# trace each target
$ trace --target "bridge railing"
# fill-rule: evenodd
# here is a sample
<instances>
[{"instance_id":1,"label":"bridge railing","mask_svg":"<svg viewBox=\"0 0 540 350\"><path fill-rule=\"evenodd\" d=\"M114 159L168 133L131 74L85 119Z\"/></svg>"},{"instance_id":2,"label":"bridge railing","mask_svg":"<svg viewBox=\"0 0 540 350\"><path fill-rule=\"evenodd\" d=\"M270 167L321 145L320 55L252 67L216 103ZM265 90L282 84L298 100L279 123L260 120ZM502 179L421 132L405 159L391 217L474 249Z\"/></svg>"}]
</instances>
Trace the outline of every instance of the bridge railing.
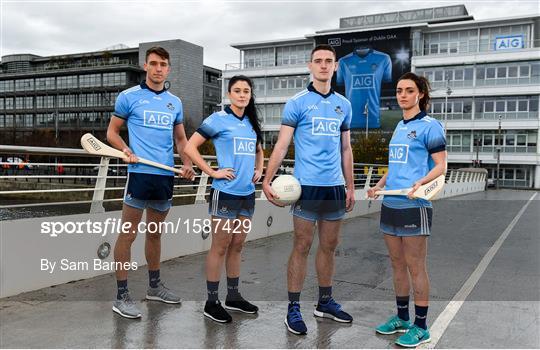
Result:
<instances>
[{"instance_id":1,"label":"bridge railing","mask_svg":"<svg viewBox=\"0 0 540 350\"><path fill-rule=\"evenodd\" d=\"M120 160L91 155L80 149L22 146L0 145L0 208L23 208L42 206L90 205L86 212L99 213L107 211L104 204L113 204L110 210L119 209L127 177L127 165ZM195 168L197 174L193 182L178 178L175 179L173 198L174 205L204 203L209 193L211 181L208 176L197 168ZM387 171L387 165L355 163L353 168L355 188L359 190L365 190L376 183ZM484 173L461 170L450 170L447 174L447 182L453 183L473 181L478 182L486 181ZM285 160L275 176L293 173L294 160ZM19 155L32 156L46 156L55 161L43 162L27 162ZM211 167L217 168L217 160L215 156L203 156ZM261 180L256 185L256 197L261 198ZM179 156L175 155L178 164Z\"/></svg>"}]
</instances>

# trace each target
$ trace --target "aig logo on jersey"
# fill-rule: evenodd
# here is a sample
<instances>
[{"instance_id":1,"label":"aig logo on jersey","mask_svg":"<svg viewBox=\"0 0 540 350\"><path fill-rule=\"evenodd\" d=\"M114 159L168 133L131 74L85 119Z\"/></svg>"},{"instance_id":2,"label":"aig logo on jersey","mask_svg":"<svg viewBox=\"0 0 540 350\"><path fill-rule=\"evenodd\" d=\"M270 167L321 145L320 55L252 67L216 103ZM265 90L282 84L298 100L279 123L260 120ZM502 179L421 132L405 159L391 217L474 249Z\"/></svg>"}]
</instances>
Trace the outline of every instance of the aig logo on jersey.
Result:
<instances>
[{"instance_id":1,"label":"aig logo on jersey","mask_svg":"<svg viewBox=\"0 0 540 350\"><path fill-rule=\"evenodd\" d=\"M373 88L374 86L374 78L373 74L354 74L356 75L352 75L352 89L366 89Z\"/></svg>"},{"instance_id":2,"label":"aig logo on jersey","mask_svg":"<svg viewBox=\"0 0 540 350\"><path fill-rule=\"evenodd\" d=\"M340 124L340 120L333 118L313 117L312 122L312 135L329 136L339 136Z\"/></svg>"},{"instance_id":3,"label":"aig logo on jersey","mask_svg":"<svg viewBox=\"0 0 540 350\"><path fill-rule=\"evenodd\" d=\"M237 155L244 155L255 156L256 146L256 139L252 138L251 138L234 137L234 154Z\"/></svg>"},{"instance_id":4,"label":"aig logo on jersey","mask_svg":"<svg viewBox=\"0 0 540 350\"><path fill-rule=\"evenodd\" d=\"M156 128L168 129L172 129L172 114L158 111L150 111L144 110L144 125L149 127Z\"/></svg>"},{"instance_id":5,"label":"aig logo on jersey","mask_svg":"<svg viewBox=\"0 0 540 350\"><path fill-rule=\"evenodd\" d=\"M390 144L389 147L389 162L392 163L407 163L409 145L403 144Z\"/></svg>"}]
</instances>

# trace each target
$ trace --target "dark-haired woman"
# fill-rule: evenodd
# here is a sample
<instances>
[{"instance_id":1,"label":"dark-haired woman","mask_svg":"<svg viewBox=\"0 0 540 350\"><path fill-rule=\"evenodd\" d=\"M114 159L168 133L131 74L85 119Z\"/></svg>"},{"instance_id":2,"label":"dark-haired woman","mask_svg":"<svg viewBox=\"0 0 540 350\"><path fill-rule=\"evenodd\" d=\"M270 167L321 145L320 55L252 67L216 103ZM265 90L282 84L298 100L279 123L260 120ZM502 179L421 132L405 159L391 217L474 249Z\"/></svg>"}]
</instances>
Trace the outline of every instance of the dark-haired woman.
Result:
<instances>
[{"instance_id":1,"label":"dark-haired woman","mask_svg":"<svg viewBox=\"0 0 540 350\"><path fill-rule=\"evenodd\" d=\"M251 228L251 219L254 213L255 197L255 184L262 176L264 158L261 143L261 129L256 110L252 82L247 76L233 76L228 83L228 96L231 104L222 111L214 113L204 120L200 127L193 135L185 148L185 152L200 169L213 178L209 204L209 213L212 217L212 243L206 259L206 270L208 298L204 310L204 315L217 322L226 323L233 321L231 317L221 304L218 297L218 288L224 261L227 275L227 295L225 303L225 309L255 314L259 309L244 299L239 292L238 288L240 271L241 253L245 239ZM198 149L205 141L211 139L215 147L218 161L218 170L213 170L202 157Z\"/></svg>"},{"instance_id":2,"label":"dark-haired woman","mask_svg":"<svg viewBox=\"0 0 540 350\"><path fill-rule=\"evenodd\" d=\"M432 206L429 201L412 198L412 194L422 185L445 173L447 159L445 133L441 123L428 115L430 86L428 80L413 73L405 73L397 83L396 96L404 118L398 123L389 145L389 162L388 171L375 186L368 190L368 197L375 197L375 192L383 188L391 190L413 187L408 196L385 196L382 204L380 226L390 256L393 273L393 281L398 313L390 317L387 322L377 326L376 331L381 334L406 333L395 340L399 346L414 347L430 341L430 336L426 322L429 298L429 280L426 267L427 238L430 234L432 219ZM414 293L415 315L414 324L409 321L409 275Z\"/></svg>"}]
</instances>

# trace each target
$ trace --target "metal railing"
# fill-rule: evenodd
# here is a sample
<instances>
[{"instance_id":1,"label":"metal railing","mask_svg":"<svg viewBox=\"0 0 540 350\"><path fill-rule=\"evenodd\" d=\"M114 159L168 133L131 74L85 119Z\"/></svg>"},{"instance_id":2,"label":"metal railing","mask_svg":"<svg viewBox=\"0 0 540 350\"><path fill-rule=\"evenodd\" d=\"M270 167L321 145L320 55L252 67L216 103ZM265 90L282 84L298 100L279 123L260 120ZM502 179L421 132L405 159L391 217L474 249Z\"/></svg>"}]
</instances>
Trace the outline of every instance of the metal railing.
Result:
<instances>
[{"instance_id":1,"label":"metal railing","mask_svg":"<svg viewBox=\"0 0 540 350\"><path fill-rule=\"evenodd\" d=\"M69 213L98 213L121 208L127 176L127 165L119 160L91 155L80 149L0 145L0 154L5 154L3 161L9 158L20 162L0 162L0 215L2 210L13 210L40 207L57 208L46 213L47 216L64 215ZM173 197L173 205L180 205L198 203L205 203L212 183L206 174L197 169L198 174L193 182L175 177ZM355 163L353 167L355 189L363 190L375 185L388 170L387 165ZM476 181L483 181L478 174L452 170L447 173L447 180L451 182ZM294 169L294 160L284 160L276 175L292 174ZM35 157L51 157L56 160L52 162L25 162L18 159L24 159L23 155ZM210 166L216 168L217 160L215 156L203 156ZM262 193L261 180L256 185L256 198L260 198ZM76 212L68 210L71 206L77 206ZM7 218L1 214L0 221Z\"/></svg>"},{"instance_id":2,"label":"metal railing","mask_svg":"<svg viewBox=\"0 0 540 350\"><path fill-rule=\"evenodd\" d=\"M287 58L283 58L279 60L273 59L249 59L242 62L229 63L225 64L225 71L234 70L266 69L278 68L299 67L305 66L309 61L309 53L307 56L291 57Z\"/></svg>"},{"instance_id":3,"label":"metal railing","mask_svg":"<svg viewBox=\"0 0 540 350\"><path fill-rule=\"evenodd\" d=\"M122 202L124 188L127 177L127 165L118 160L109 158L90 155L79 149L0 145L0 154L5 154L4 160L13 155L17 155L17 158L24 159L24 155L36 157L42 156L61 158L63 161L45 162L0 162L0 198L0 209L46 206L63 206L73 204L83 204L90 205L90 212L105 212L104 203ZM205 202L211 182L206 174L197 169L198 174L193 182L177 178L175 180L173 199L176 205ZM383 165L355 163L354 168L354 182L356 188L365 188L374 185L386 172L387 167ZM294 160L284 160L276 175L292 174L294 167ZM217 160L215 156L203 156L210 166L217 167ZM261 180L256 185L256 196L261 197Z\"/></svg>"},{"instance_id":4,"label":"metal railing","mask_svg":"<svg viewBox=\"0 0 540 350\"><path fill-rule=\"evenodd\" d=\"M9 69L9 68L0 73L6 76L24 75L30 73L38 73L55 71L59 70L76 71L87 68L91 69L117 66L124 65L135 67L141 69L141 67L136 63L129 59L114 60L103 59L105 60L101 60L90 62L85 62L67 63L59 61L53 61L43 65L32 67L28 67L27 69L14 71Z\"/></svg>"},{"instance_id":5,"label":"metal railing","mask_svg":"<svg viewBox=\"0 0 540 350\"><path fill-rule=\"evenodd\" d=\"M533 50L539 47L540 40L536 39L522 40L521 44L524 47L519 47L495 50L495 46L498 41L491 39L492 40L481 39L479 40L477 36L472 36L470 37L447 41L430 41L430 39L426 38L424 46L421 50L415 50L414 55L417 56L448 56L457 55L478 54L487 53L492 54L524 51L525 50Z\"/></svg>"}]
</instances>

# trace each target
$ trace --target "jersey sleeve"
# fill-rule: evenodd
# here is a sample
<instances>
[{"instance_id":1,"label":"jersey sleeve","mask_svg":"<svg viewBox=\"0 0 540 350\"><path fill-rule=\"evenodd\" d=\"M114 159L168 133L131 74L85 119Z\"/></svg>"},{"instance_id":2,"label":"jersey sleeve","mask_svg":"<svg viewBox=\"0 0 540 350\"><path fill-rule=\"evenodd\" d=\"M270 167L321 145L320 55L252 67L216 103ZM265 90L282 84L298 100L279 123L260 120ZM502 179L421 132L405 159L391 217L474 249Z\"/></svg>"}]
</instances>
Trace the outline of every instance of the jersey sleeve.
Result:
<instances>
[{"instance_id":1,"label":"jersey sleeve","mask_svg":"<svg viewBox=\"0 0 540 350\"><path fill-rule=\"evenodd\" d=\"M345 81L345 76L344 78L345 72L345 67L344 60L342 59L340 59L338 63L338 68L336 76L336 84L339 86L341 86L345 84L344 79Z\"/></svg>"},{"instance_id":2,"label":"jersey sleeve","mask_svg":"<svg viewBox=\"0 0 540 350\"><path fill-rule=\"evenodd\" d=\"M211 139L215 137L216 137L219 132L218 127L218 122L214 116L215 115L211 115L202 122L202 123L196 131L197 132L205 138L207 139Z\"/></svg>"},{"instance_id":3,"label":"jersey sleeve","mask_svg":"<svg viewBox=\"0 0 540 350\"><path fill-rule=\"evenodd\" d=\"M392 82L392 64L391 60L389 56L386 56L384 70L383 81L386 82Z\"/></svg>"},{"instance_id":4,"label":"jersey sleeve","mask_svg":"<svg viewBox=\"0 0 540 350\"><path fill-rule=\"evenodd\" d=\"M299 120L299 114L296 101L294 100L289 100L286 104L284 108L281 124L296 128L297 124Z\"/></svg>"},{"instance_id":5,"label":"jersey sleeve","mask_svg":"<svg viewBox=\"0 0 540 350\"><path fill-rule=\"evenodd\" d=\"M345 131L350 130L350 127L352 119L352 106L350 102L348 100L346 106L347 106L347 110L345 116L345 117L341 125L341 131Z\"/></svg>"},{"instance_id":6,"label":"jersey sleeve","mask_svg":"<svg viewBox=\"0 0 540 350\"><path fill-rule=\"evenodd\" d=\"M430 154L431 154L446 150L446 140L444 130L442 125L438 120L433 120L426 134L425 138L425 142L426 148Z\"/></svg>"},{"instance_id":7,"label":"jersey sleeve","mask_svg":"<svg viewBox=\"0 0 540 350\"><path fill-rule=\"evenodd\" d=\"M183 110L183 106L181 102L179 102L179 109L176 115L176 116L175 120L174 125L182 124L184 119Z\"/></svg>"},{"instance_id":8,"label":"jersey sleeve","mask_svg":"<svg viewBox=\"0 0 540 350\"><path fill-rule=\"evenodd\" d=\"M130 110L129 103L127 96L124 93L120 93L117 98L115 104L113 115L122 119L127 120L130 114Z\"/></svg>"}]
</instances>

